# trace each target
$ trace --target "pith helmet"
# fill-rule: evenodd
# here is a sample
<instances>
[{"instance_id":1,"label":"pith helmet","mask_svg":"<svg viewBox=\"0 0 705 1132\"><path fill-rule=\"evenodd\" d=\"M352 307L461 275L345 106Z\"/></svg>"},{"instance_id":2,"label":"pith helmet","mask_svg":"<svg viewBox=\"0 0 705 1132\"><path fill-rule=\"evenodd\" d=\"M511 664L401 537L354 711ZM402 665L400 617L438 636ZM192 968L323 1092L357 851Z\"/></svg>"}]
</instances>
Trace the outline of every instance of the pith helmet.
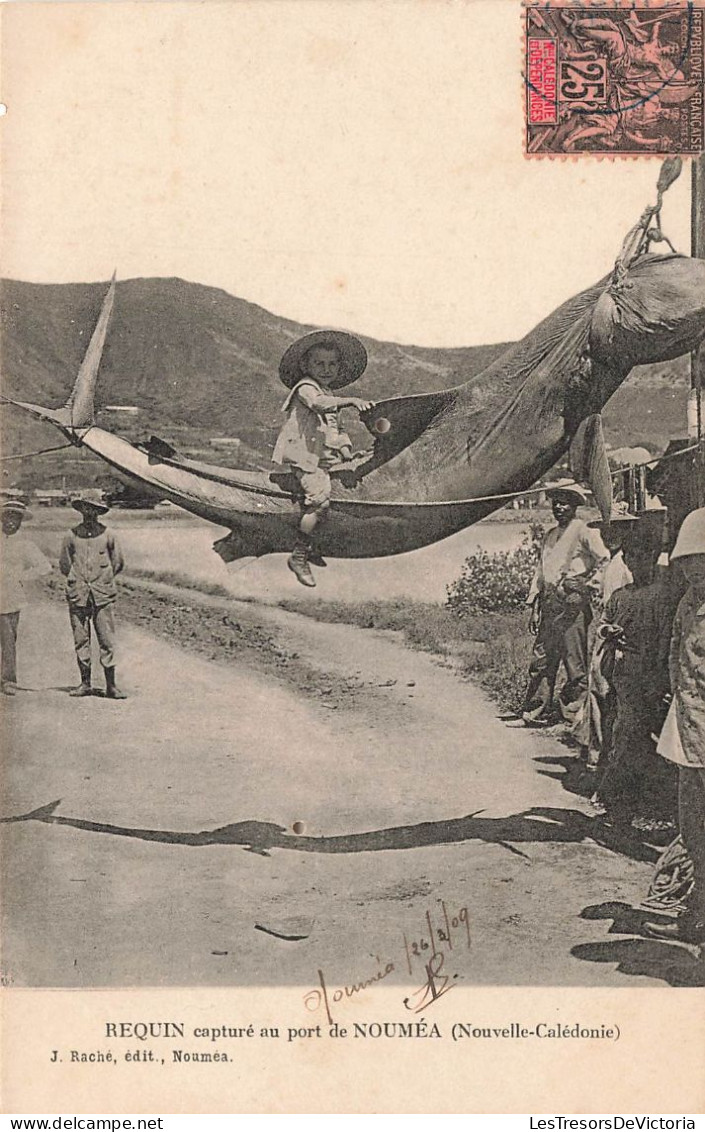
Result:
<instances>
[{"instance_id":1,"label":"pith helmet","mask_svg":"<svg viewBox=\"0 0 705 1132\"><path fill-rule=\"evenodd\" d=\"M110 508L104 499L103 492L98 489L86 489L71 500L71 506L78 511L83 513L87 507L94 510L100 514L104 514L108 512Z\"/></svg>"},{"instance_id":2,"label":"pith helmet","mask_svg":"<svg viewBox=\"0 0 705 1132\"><path fill-rule=\"evenodd\" d=\"M700 508L689 513L684 520L679 530L675 545L670 556L671 560L691 555L705 554L705 508Z\"/></svg>"},{"instance_id":3,"label":"pith helmet","mask_svg":"<svg viewBox=\"0 0 705 1132\"><path fill-rule=\"evenodd\" d=\"M290 390L305 376L300 366L309 350L315 347L333 348L338 351L340 359L340 372L338 378L329 385L334 389L340 388L357 380L365 370L367 363L367 352L361 341L354 335L342 331L330 330L321 330L307 334L290 345L282 357L279 367L279 377Z\"/></svg>"}]
</instances>

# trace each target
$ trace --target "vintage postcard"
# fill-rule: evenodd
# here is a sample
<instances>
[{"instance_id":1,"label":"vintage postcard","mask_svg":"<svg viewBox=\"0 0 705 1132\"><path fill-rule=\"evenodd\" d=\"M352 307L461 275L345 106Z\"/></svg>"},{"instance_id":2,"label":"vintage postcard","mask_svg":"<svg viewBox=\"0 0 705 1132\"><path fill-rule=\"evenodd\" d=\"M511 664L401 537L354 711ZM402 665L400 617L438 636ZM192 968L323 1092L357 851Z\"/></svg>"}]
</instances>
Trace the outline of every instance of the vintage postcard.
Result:
<instances>
[{"instance_id":1,"label":"vintage postcard","mask_svg":"<svg viewBox=\"0 0 705 1132\"><path fill-rule=\"evenodd\" d=\"M128 3L3 3L2 20L2 697L2 1101L9 1113L700 1113L705 1097L703 687L705 219L702 5L521 4L512 0L236 0Z\"/></svg>"}]
</instances>

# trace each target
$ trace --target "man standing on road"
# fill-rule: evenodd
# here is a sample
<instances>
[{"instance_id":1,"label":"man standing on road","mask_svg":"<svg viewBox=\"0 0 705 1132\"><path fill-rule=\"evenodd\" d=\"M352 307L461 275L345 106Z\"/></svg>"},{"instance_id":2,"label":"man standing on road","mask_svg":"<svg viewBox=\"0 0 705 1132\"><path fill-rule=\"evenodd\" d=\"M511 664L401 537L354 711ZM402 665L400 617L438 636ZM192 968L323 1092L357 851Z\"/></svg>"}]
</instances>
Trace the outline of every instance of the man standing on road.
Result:
<instances>
[{"instance_id":1,"label":"man standing on road","mask_svg":"<svg viewBox=\"0 0 705 1132\"><path fill-rule=\"evenodd\" d=\"M547 492L557 525L549 530L543 540L540 559L527 599L527 605L531 607L529 629L536 637L529 673L529 681L522 712L524 723L531 724L546 722L550 718L558 669L562 661L568 678L561 692L560 705L563 717L571 723L577 719L587 693L588 665L587 633L592 616L590 597L599 582L600 573L609 560L609 554L597 530L589 528L576 514L578 506L586 503L586 495L580 487L565 480L553 485Z\"/></svg>"},{"instance_id":2,"label":"man standing on road","mask_svg":"<svg viewBox=\"0 0 705 1132\"><path fill-rule=\"evenodd\" d=\"M2 506L2 540L0 602L1 689L4 695L15 695L17 688L16 655L16 644L21 610L27 602L24 582L51 572L51 564L34 543L19 533L23 521L29 514L25 504L19 500L10 500Z\"/></svg>"},{"instance_id":3,"label":"man standing on road","mask_svg":"<svg viewBox=\"0 0 705 1132\"><path fill-rule=\"evenodd\" d=\"M72 506L82 514L84 520L64 537L60 554L59 567L67 580L67 599L81 681L69 694L80 697L91 695L91 623L95 629L106 679L106 696L111 699L126 699L125 694L117 687L115 678L113 605L117 595L115 577L124 569L124 560L116 537L98 519L109 510L100 491L91 489L72 501Z\"/></svg>"}]
</instances>

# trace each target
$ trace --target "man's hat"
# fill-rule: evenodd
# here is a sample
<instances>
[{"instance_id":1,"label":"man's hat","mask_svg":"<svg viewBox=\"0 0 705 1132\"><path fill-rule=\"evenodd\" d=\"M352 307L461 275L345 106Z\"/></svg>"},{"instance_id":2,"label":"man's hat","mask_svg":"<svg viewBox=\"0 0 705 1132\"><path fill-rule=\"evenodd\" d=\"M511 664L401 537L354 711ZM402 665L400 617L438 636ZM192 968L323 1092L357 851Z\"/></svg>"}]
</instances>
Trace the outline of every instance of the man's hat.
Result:
<instances>
[{"instance_id":1,"label":"man's hat","mask_svg":"<svg viewBox=\"0 0 705 1132\"><path fill-rule=\"evenodd\" d=\"M71 500L71 506L78 511L83 513L87 507L101 514L107 513L110 509L108 504L104 502L103 492L98 489L87 489Z\"/></svg>"},{"instance_id":2,"label":"man's hat","mask_svg":"<svg viewBox=\"0 0 705 1132\"><path fill-rule=\"evenodd\" d=\"M568 479L563 479L546 486L546 495L548 499L559 497L569 498L572 503L576 506L587 504L587 496L585 492L579 485Z\"/></svg>"},{"instance_id":3,"label":"man's hat","mask_svg":"<svg viewBox=\"0 0 705 1132\"><path fill-rule=\"evenodd\" d=\"M15 514L24 518L32 517L25 503L18 499L10 499L2 503L2 514Z\"/></svg>"},{"instance_id":4,"label":"man's hat","mask_svg":"<svg viewBox=\"0 0 705 1132\"><path fill-rule=\"evenodd\" d=\"M356 336L342 331L329 330L311 332L290 345L282 357L279 367L279 377L290 390L305 377L300 365L308 351L315 347L333 348L338 351L340 359L340 372L338 378L329 384L332 389L342 388L358 379L365 370L367 363L367 353L362 343Z\"/></svg>"}]
</instances>

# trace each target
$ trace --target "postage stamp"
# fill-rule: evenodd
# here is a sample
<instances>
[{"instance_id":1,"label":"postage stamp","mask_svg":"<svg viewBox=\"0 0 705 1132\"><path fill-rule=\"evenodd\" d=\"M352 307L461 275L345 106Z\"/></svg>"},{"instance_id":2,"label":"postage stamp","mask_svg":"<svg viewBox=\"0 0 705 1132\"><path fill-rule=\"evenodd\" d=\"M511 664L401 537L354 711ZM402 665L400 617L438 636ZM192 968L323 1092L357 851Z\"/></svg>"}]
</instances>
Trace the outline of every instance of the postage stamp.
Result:
<instances>
[{"instance_id":1,"label":"postage stamp","mask_svg":"<svg viewBox=\"0 0 705 1132\"><path fill-rule=\"evenodd\" d=\"M559 4L526 6L524 53L526 154L530 156L573 155L583 153L635 156L647 154L699 154L705 149L703 119L704 83L703 46L703 8L690 3L676 7L597 7Z\"/></svg>"}]
</instances>

